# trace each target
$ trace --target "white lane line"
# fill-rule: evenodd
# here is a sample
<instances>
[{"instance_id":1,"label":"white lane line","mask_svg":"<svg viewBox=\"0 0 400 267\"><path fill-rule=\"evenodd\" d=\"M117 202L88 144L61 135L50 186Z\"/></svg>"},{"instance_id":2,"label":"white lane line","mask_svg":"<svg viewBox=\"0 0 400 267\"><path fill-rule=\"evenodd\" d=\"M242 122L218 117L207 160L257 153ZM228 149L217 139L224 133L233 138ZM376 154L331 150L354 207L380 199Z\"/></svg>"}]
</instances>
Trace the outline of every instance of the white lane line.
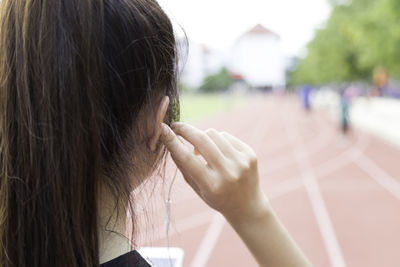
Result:
<instances>
[{"instance_id":1,"label":"white lane line","mask_svg":"<svg viewBox=\"0 0 400 267\"><path fill-rule=\"evenodd\" d=\"M345 266L343 258L331 223L329 217L327 210L316 182L316 178L314 176L313 186L307 186L310 181L304 182L310 195L310 199L312 199L314 212L317 216L317 209L321 219L316 218L329 230L324 230L325 234L322 234L325 242L325 236L329 239L327 247L331 247L332 254L335 259L331 259L332 266L336 267ZM195 267L205 266L218 240L224 226L225 221L221 214L216 214L199 248L198 252L195 256L190 266ZM273 199L296 190L303 186L303 183L298 181L289 181L278 185L276 189L269 195L269 199ZM313 145L319 149L323 141L328 140L324 137L322 141L318 139L318 145ZM336 169L337 168L332 169L328 168L330 170L325 170L324 176ZM302 154L300 157L303 162L309 156ZM350 155L357 156L352 154L356 151L351 151ZM339 155L338 157L335 158L341 158ZM302 153L296 153L298 155Z\"/></svg>"},{"instance_id":2,"label":"white lane line","mask_svg":"<svg viewBox=\"0 0 400 267\"><path fill-rule=\"evenodd\" d=\"M289 158L286 153L280 156L272 158L264 158L262 154L260 155L261 157L260 165L265 164L261 171L263 175L276 171L293 164L294 159L290 157ZM310 156L319 152L326 147L330 145L330 141L334 135L334 131L327 129L329 130L321 131L318 137L307 143L303 145L307 148L308 156ZM289 139L289 145L291 143ZM302 155L305 156L307 155Z\"/></svg>"},{"instance_id":3,"label":"white lane line","mask_svg":"<svg viewBox=\"0 0 400 267\"><path fill-rule=\"evenodd\" d=\"M313 210L327 253L332 267L345 267L346 265L340 247L339 243L336 237L335 231L329 216L328 210L326 206L319 188L316 177L310 164L307 158L298 156L302 153L296 153L296 157L300 166L304 184L310 200L311 206Z\"/></svg>"},{"instance_id":4,"label":"white lane line","mask_svg":"<svg viewBox=\"0 0 400 267\"><path fill-rule=\"evenodd\" d=\"M212 221L199 247L195 256L190 265L190 267L205 267L212 253L222 231L225 224L225 220L223 216L219 213L215 213Z\"/></svg>"},{"instance_id":5,"label":"white lane line","mask_svg":"<svg viewBox=\"0 0 400 267\"><path fill-rule=\"evenodd\" d=\"M367 173L368 175L389 192L396 198L400 201L400 183L396 179L392 177L380 167L373 161L365 155L361 155L360 157L354 160L354 163Z\"/></svg>"},{"instance_id":6,"label":"white lane line","mask_svg":"<svg viewBox=\"0 0 400 267\"><path fill-rule=\"evenodd\" d=\"M318 225L331 263L331 266L336 267L344 267L346 266L339 244L335 234L334 229L332 224L325 204L317 183L316 178L312 173L310 173L303 177L304 184L308 194L316 219Z\"/></svg>"},{"instance_id":7,"label":"white lane line","mask_svg":"<svg viewBox=\"0 0 400 267\"><path fill-rule=\"evenodd\" d=\"M350 164L354 160L358 158L363 154L367 147L369 143L369 138L363 137L358 140L355 144L351 146L346 150L333 158L315 167L313 167L315 176L319 179L325 177L338 170L345 167Z\"/></svg>"},{"instance_id":8,"label":"white lane line","mask_svg":"<svg viewBox=\"0 0 400 267\"><path fill-rule=\"evenodd\" d=\"M293 147L293 153L300 170L303 179L302 179L309 197L311 204L320 232L332 267L344 267L346 266L335 232L329 216L328 211L317 183L317 178L314 173L313 168L310 163L306 148L302 143L298 143L295 134L296 130L291 127L292 123L287 118L283 118L283 123L284 121L286 135L291 142Z\"/></svg>"},{"instance_id":9,"label":"white lane line","mask_svg":"<svg viewBox=\"0 0 400 267\"><path fill-rule=\"evenodd\" d=\"M316 181L316 177L313 175L314 179L310 181L308 177L303 181L296 180L297 176L280 183L274 186L268 196L270 200L275 199L281 196L292 192L300 188L305 185L311 201L314 212L317 218L317 222L324 240L326 246L328 251L332 251L331 258L332 266L346 266L337 241L333 229L326 207ZM355 160L362 155L362 154L369 142L369 139L365 138L360 138L354 146L359 147L357 148L352 147L317 167L318 178L322 178L339 169L349 164L350 160ZM294 152L299 160L304 162L304 154ZM221 232L219 230L219 234L214 236L214 242L212 242L212 247L214 248ZM196 227L194 223L193 225L183 228L183 231L193 228L191 226ZM208 259L202 258L204 259L203 264L206 264ZM212 227L216 227L211 224L208 233L210 232ZM209 251L208 257L212 254ZM326 228L326 230L321 230L321 228ZM320 217L316 215L320 213ZM205 265L197 265L201 267ZM191 266L195 263L193 262Z\"/></svg>"}]
</instances>

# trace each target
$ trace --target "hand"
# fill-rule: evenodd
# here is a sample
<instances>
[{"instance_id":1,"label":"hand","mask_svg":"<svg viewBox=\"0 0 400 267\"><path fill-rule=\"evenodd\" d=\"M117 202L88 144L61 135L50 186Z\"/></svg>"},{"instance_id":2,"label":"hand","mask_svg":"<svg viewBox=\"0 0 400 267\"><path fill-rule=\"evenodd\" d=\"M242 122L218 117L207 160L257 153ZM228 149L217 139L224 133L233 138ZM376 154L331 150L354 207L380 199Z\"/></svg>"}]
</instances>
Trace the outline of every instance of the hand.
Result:
<instances>
[{"instance_id":1,"label":"hand","mask_svg":"<svg viewBox=\"0 0 400 267\"><path fill-rule=\"evenodd\" d=\"M251 148L236 138L227 133L221 133L211 129L205 132L183 123L175 123L172 127L175 133L167 126L163 124L163 132L160 140L165 144L177 166L181 171L185 179L203 200L211 207L222 213L244 242L256 259L260 266L312 266L279 221L271 209L265 196L260 189L256 155ZM178 138L176 134L182 137L194 146L194 151L188 149ZM202 155L206 163L197 156L195 151Z\"/></svg>"},{"instance_id":2,"label":"hand","mask_svg":"<svg viewBox=\"0 0 400 267\"><path fill-rule=\"evenodd\" d=\"M163 124L163 131L161 140L169 151L173 159L188 183L203 200L211 207L220 212L229 220L235 220L245 217L252 217L264 214L269 209L268 202L259 185L259 177L257 163L257 158L254 152L250 147L231 135L224 132L220 133L213 129L202 131L190 125L183 123L174 123L172 127L174 133L167 125ZM195 153L191 151L175 136L178 135L182 137L194 146L194 150L198 152L204 159L206 163L199 158Z\"/></svg>"}]
</instances>

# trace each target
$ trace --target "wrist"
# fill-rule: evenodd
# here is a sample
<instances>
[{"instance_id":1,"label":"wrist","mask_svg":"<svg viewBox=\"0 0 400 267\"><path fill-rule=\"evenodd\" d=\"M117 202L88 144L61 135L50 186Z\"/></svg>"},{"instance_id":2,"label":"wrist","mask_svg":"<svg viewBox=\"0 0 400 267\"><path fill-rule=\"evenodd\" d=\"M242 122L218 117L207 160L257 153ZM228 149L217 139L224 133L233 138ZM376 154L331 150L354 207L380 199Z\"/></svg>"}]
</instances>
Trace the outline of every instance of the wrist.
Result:
<instances>
[{"instance_id":1,"label":"wrist","mask_svg":"<svg viewBox=\"0 0 400 267\"><path fill-rule=\"evenodd\" d=\"M229 223L234 227L244 225L248 225L258 221L266 219L273 216L273 212L269 202L267 198L263 192L260 189L255 196L254 200L247 205L242 208L233 210L228 213L223 213L224 216Z\"/></svg>"}]
</instances>

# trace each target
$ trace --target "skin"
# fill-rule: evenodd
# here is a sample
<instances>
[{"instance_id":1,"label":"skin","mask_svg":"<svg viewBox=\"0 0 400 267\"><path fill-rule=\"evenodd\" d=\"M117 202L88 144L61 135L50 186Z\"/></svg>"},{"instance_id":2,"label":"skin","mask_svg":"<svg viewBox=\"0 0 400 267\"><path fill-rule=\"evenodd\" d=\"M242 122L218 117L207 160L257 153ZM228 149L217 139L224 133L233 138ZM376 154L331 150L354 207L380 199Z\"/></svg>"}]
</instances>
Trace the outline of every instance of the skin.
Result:
<instances>
[{"instance_id":1,"label":"skin","mask_svg":"<svg viewBox=\"0 0 400 267\"><path fill-rule=\"evenodd\" d=\"M127 203L121 203L120 207L118 207L118 214L115 210L115 201L110 191L108 191L106 186L100 186L99 199L98 198L99 222L98 226L99 240L99 258L100 264L111 260L119 256L127 253L131 251L131 245L129 240L126 236L126 225ZM156 145L160 142L160 138L162 131L162 123L166 114L169 104L169 97L163 97L155 107L154 118L147 118L151 122L148 129L146 129L149 134L149 146L152 151L156 151ZM135 177L132 182L132 190L133 190L142 183L151 172L153 170L143 170L143 178ZM147 148L144 144L143 147L138 149L144 153L148 152ZM149 158L153 156L156 162L158 155L150 155Z\"/></svg>"},{"instance_id":2,"label":"skin","mask_svg":"<svg viewBox=\"0 0 400 267\"><path fill-rule=\"evenodd\" d=\"M174 123L171 128L162 123L165 113L165 104L168 100L163 100L157 108L155 130L152 130L151 147L161 141L170 153L175 163L182 173L186 181L193 189L209 206L222 214L242 239L260 266L312 266L308 260L294 242L273 211L265 195L260 188L257 158L253 150L247 145L235 137L225 132L219 132L213 129L202 131L188 124L182 123ZM100 243L105 249L100 250L100 259L102 263L130 251L126 249L127 240L120 237L106 238L100 233ZM119 232L124 233L125 218L121 218L116 225L120 227ZM194 149L190 149L179 140L178 135L193 145ZM204 158L205 162L198 157L199 153Z\"/></svg>"},{"instance_id":3,"label":"skin","mask_svg":"<svg viewBox=\"0 0 400 267\"><path fill-rule=\"evenodd\" d=\"M259 185L259 177L257 163L257 158L253 150L247 145L228 133L221 133L213 129L202 131L190 125L182 123L174 123L171 130L167 125L163 124L163 133L161 140L170 152L173 159L188 183L203 200L212 208L222 213L244 242L260 266L312 266L282 225L273 211ZM178 139L177 134L193 145L195 149L205 159L206 165Z\"/></svg>"}]
</instances>

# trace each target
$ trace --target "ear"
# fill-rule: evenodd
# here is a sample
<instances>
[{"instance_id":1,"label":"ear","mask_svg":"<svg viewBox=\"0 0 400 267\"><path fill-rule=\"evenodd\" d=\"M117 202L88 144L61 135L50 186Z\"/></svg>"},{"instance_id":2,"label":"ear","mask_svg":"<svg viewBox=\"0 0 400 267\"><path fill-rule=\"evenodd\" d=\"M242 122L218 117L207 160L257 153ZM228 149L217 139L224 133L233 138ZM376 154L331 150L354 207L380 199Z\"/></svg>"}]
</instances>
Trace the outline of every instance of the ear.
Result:
<instances>
[{"instance_id":1,"label":"ear","mask_svg":"<svg viewBox=\"0 0 400 267\"><path fill-rule=\"evenodd\" d=\"M155 113L154 111L155 116L154 120L155 124L151 132L149 143L150 148L153 153L156 149L157 144L159 140L162 130L161 124L164 120L166 113L168 109L170 100L168 96L164 96L155 108L156 108Z\"/></svg>"}]
</instances>

